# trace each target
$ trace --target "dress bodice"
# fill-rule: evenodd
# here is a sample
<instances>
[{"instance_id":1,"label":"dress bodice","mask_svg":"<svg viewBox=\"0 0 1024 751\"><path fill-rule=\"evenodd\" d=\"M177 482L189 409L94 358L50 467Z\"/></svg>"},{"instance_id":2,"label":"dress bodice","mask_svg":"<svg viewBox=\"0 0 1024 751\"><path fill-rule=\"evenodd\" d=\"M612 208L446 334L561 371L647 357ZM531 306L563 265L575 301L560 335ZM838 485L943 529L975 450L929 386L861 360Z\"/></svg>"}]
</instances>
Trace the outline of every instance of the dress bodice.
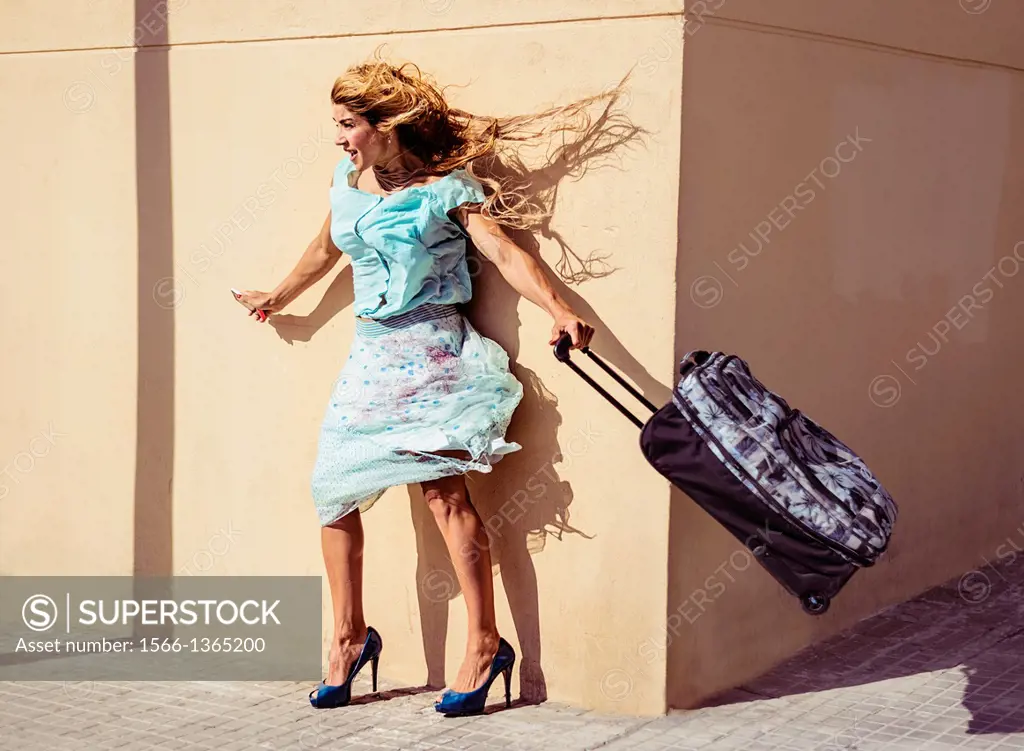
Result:
<instances>
[{"instance_id":1,"label":"dress bodice","mask_svg":"<svg viewBox=\"0 0 1024 751\"><path fill-rule=\"evenodd\" d=\"M473 293L466 260L466 233L448 212L463 204L484 202L483 186L464 169L458 169L431 183L409 187L383 197L354 188L349 181L356 168L346 154L337 166L331 190L331 236L336 246L351 257L354 279L356 315L376 319L398 315L426 303L447 304L467 302Z\"/></svg>"}]
</instances>

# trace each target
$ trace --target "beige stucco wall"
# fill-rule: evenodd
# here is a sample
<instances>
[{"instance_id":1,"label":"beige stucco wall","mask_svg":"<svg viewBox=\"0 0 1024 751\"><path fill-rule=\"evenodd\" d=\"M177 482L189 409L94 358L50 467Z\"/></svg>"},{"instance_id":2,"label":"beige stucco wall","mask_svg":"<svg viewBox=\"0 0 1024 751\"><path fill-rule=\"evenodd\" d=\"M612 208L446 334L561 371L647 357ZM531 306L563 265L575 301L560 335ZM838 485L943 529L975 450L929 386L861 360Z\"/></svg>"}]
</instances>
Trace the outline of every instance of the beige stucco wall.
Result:
<instances>
[{"instance_id":1,"label":"beige stucco wall","mask_svg":"<svg viewBox=\"0 0 1024 751\"><path fill-rule=\"evenodd\" d=\"M54 574L86 570L100 574L130 574L133 566L133 504L135 471L137 283L133 70L129 67L109 79L101 101L87 114L81 114L81 89L69 87L100 66L104 52L69 51L49 54L0 56L0 86L4 100L0 137L4 174L0 189L4 270L2 285L3 416L0 443L0 574ZM0 25L6 38L23 18L29 26L44 14L25 3L0 2ZM95 25L79 24L78 46L87 47L109 43L101 28L114 23L115 17L98 18ZM5 39L0 49L17 48Z\"/></svg>"},{"instance_id":2,"label":"beige stucco wall","mask_svg":"<svg viewBox=\"0 0 1024 751\"><path fill-rule=\"evenodd\" d=\"M321 573L319 533L307 491L317 427L352 334L349 287L330 287L333 274L295 304L274 328L253 326L226 294L229 286L266 288L286 274L327 213L326 190L337 159L326 98L333 76L348 62L366 57L383 39L371 36L262 44L176 46L171 52L171 108L174 123L175 253L184 299L176 309L177 392L175 490L175 560L202 546L207 532L233 520L239 530L237 550L224 557L223 572ZM495 535L500 628L515 646L534 685L541 644L548 695L583 704L600 703L602 671L620 657L617 635L639 620L655 629L662 619L666 579L667 489L643 467L622 417L580 390L547 347L550 324L532 304L509 294L493 276L477 278L475 322L516 356L517 372L531 391L509 434L527 448L499 465L491 476L475 478L471 493ZM638 52L616 40L627 27L647 35L670 20L623 19L612 24L591 22L467 29L447 34L388 38L396 52L447 82L469 85L451 95L459 105L479 112L514 112L598 90L620 79ZM585 298L610 332L629 337L635 315L661 321L661 334L631 350L651 370L669 371L674 250L675 175L670 171L627 195L624 205L612 186L639 167L654 175L657 163L678 159L677 141L664 136L627 162L629 172L606 171L585 182L565 185L555 223L574 247L614 249L624 272L586 287ZM439 682L459 666L464 648L464 608L432 519L405 487L393 490L367 515L366 614L386 639L385 675L417 685L428 676ZM571 37L590 49L607 48L605 58L569 79L548 74ZM620 304L623 291L642 285L649 261L666 272L644 311ZM678 112L679 85L661 91L650 81L640 117L653 122L659 109ZM663 678L654 674L637 692L630 710L655 712L663 705ZM526 516L509 501L532 480L545 487L539 500L531 484ZM566 505L572 526L587 534L550 535ZM216 239L218 225L238 219L220 257ZM653 222L639 222L644 202L660 203L664 210ZM592 467L615 462L625 471L597 478ZM252 219L243 208L254 194L265 207ZM625 498L650 498L642 516ZM541 253L554 263L558 247L543 241ZM637 551L628 566L620 567L622 547ZM503 48L501 62L485 63L493 48ZM276 195L262 202L262 183ZM334 318L313 312L322 302ZM543 542L543 549L530 556L527 546ZM637 247L658 249L643 256L631 251ZM640 577L650 582L650 589L632 585ZM325 589L325 629L331 628ZM339 285L351 284L345 270Z\"/></svg>"},{"instance_id":3,"label":"beige stucco wall","mask_svg":"<svg viewBox=\"0 0 1024 751\"><path fill-rule=\"evenodd\" d=\"M681 496L673 495L668 628L669 705L688 706L762 672L799 648L882 608L1003 554L1024 518L1024 401L1018 388L1024 359L1024 69L1024 11L1012 2L858 2L715 0L716 16L688 38L684 56L677 353L697 347L734 351L746 358L763 381L845 440L878 472L900 506L901 517L887 559L855 577L822 618L808 618L732 539Z\"/></svg>"},{"instance_id":4,"label":"beige stucco wall","mask_svg":"<svg viewBox=\"0 0 1024 751\"><path fill-rule=\"evenodd\" d=\"M238 6L235 2L171 3L170 25L148 6L96 1L94 13L67 17L85 31L49 28L45 4L3 3L3 15L21 22L4 30L1 64L6 103L28 115L4 126L3 141L19 155L3 197L19 206L3 229L4 247L36 248L12 259L21 284L8 301L25 321L8 349L18 369L3 376L6 393L35 393L3 440L9 457L49 419L68 433L0 509L0 569L7 573L323 574L318 528L308 489L321 414L352 337L351 276L343 264L270 326L257 326L228 295L229 287L271 288L290 270L328 211L327 188L340 151L334 146L328 95L334 77L386 41L393 56L414 61L452 88L453 102L481 113L512 114L599 92L620 80L643 52L637 43L671 28L679 2L529 3L351 3L343 14L322 1ZM656 634L665 616L668 490L636 451L636 430L551 357L548 318L487 268L475 277L474 324L508 349L528 393L509 433L526 448L471 483L473 496L493 533L499 626L520 654L522 692L586 706L609 706L604 675L628 656L621 634L637 629ZM591 171L582 182L563 181L552 227L580 255L609 250L620 272L564 293L601 331L597 345L648 387L671 381L677 184L678 142L681 59L631 91L628 111L654 134L643 148L615 155L620 167ZM367 515L366 600L368 619L384 635L383 675L412 685L449 680L461 661L465 635L464 607L438 533L418 496L395 488ZM664 660L614 708L643 714L664 710ZM551 264L560 256L555 239L539 238L539 253ZM60 368L39 345L46 338L65 356ZM325 578L324 638L332 623ZM57 277L61 305L45 304ZM126 42L137 35L143 48L136 57ZM45 557L34 537L49 540ZM140 422L136 460L136 400Z\"/></svg>"},{"instance_id":5,"label":"beige stucco wall","mask_svg":"<svg viewBox=\"0 0 1024 751\"><path fill-rule=\"evenodd\" d=\"M633 427L550 356L548 319L486 267L477 274L472 322L507 348L528 393L509 433L526 447L470 486L493 535L499 625L521 656L514 691L604 710L649 714L698 702L869 613L979 564L1021 523L1024 401L1018 397L1024 276L990 271L1024 249L1022 222L1022 14L995 0L877 2L774 2L768 15L759 0L704 0L681 29L680 0L529 2L445 0L334 3L169 0L170 24L152 3L104 0L65 4L0 0L0 83L8 116L1 123L5 255L2 389L10 406L0 434L0 573L323 574L318 528L307 488L322 410L352 336L350 273L341 265L270 326L257 326L228 296L228 287L270 288L288 272L327 214L327 186L336 161L327 96L333 77L382 43L450 85L454 103L485 114L523 113L604 89L634 68L628 114L651 132L646 147L617 154L620 165L561 183L551 236L534 239L544 260L558 259L558 237L579 253L610 251L617 273L562 292L599 330L594 347L659 403L668 397L677 357L694 346L738 352L773 387L856 448L888 484L903 511L891 555L875 569L860 573L822 619L809 619L707 516L653 472L640 456ZM369 621L384 635L383 675L413 685L450 679L462 658L464 609L439 536L416 493L397 487L367 515L366 602ZM734 251L748 233L780 219L782 202L847 138L860 134L812 199L746 263ZM921 369L918 349L938 324L947 338ZM939 324L967 293L981 308ZM331 626L325 579L323 638Z\"/></svg>"}]
</instances>

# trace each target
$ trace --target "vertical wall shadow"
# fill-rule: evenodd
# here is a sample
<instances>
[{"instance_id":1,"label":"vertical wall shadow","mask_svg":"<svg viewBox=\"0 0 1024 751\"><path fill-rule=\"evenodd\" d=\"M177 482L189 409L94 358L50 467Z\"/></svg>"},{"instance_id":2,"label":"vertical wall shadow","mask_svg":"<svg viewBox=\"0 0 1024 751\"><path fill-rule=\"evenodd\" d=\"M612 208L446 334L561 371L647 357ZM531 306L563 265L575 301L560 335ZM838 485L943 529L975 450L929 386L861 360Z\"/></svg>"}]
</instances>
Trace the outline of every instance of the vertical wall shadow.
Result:
<instances>
[{"instance_id":1,"label":"vertical wall shadow","mask_svg":"<svg viewBox=\"0 0 1024 751\"><path fill-rule=\"evenodd\" d=\"M172 575L172 482L174 442L174 305L159 304L176 298L166 292L173 287L173 258L170 115L166 4L160 0L135 0L135 29L138 40L135 52L135 129L138 249L137 324L137 433L134 508L134 574L138 577L168 576Z\"/></svg>"}]
</instances>

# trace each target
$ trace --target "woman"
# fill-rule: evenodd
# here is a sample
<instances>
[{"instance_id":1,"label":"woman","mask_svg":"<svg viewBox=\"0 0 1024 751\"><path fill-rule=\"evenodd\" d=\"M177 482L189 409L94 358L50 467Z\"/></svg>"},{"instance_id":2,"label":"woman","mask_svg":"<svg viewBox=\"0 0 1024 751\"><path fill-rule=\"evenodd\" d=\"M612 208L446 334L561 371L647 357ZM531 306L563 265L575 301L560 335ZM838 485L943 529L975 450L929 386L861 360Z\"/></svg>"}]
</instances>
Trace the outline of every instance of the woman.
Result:
<instances>
[{"instance_id":1,"label":"woman","mask_svg":"<svg viewBox=\"0 0 1024 751\"><path fill-rule=\"evenodd\" d=\"M556 293L541 267L506 235L499 224L527 220L526 201L493 179L482 178L494 189L489 197L469 169L480 157L494 157L502 144L544 136L544 128L528 134L543 119L574 110L589 100L533 117L485 120L448 107L442 94L412 66L395 67L379 60L351 68L335 82L331 93L337 145L345 152L335 171L330 192L331 210L320 232L286 279L271 293L247 291L240 298L253 308L277 313L328 272L345 252L352 259L357 335L334 389L322 424L312 484L334 612L334 631L327 678L309 697L315 708L342 706L349 702L353 678L370 661L375 692L381 636L365 623L362 605L362 514L391 486L419 483L447 545L468 610L469 638L461 670L435 707L442 713L457 714L482 711L491 682L504 674L507 704L514 651L497 631L487 530L469 497L464 475L469 471L489 472L496 461L521 447L503 437L524 390L509 370L507 354L497 343L480 335L454 306L472 297L466 259L467 236L516 291L552 315L551 345L568 333L575 349L587 346L594 332Z\"/></svg>"}]
</instances>

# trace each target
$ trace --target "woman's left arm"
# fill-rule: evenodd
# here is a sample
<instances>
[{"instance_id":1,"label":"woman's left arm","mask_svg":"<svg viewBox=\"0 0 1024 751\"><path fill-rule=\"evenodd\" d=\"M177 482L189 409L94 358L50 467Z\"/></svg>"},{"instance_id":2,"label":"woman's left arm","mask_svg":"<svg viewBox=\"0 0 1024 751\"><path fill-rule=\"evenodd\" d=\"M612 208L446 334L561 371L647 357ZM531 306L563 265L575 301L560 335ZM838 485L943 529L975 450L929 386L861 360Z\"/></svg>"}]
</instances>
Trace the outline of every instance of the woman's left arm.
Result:
<instances>
[{"instance_id":1,"label":"woman's left arm","mask_svg":"<svg viewBox=\"0 0 1024 751\"><path fill-rule=\"evenodd\" d=\"M532 256L510 239L495 221L477 212L459 209L459 218L479 251L494 264L505 279L515 290L552 316L554 323L549 344L555 344L564 332L569 334L572 340L572 348L579 349L588 346L594 334L594 328L581 319L557 293L544 270Z\"/></svg>"}]
</instances>

